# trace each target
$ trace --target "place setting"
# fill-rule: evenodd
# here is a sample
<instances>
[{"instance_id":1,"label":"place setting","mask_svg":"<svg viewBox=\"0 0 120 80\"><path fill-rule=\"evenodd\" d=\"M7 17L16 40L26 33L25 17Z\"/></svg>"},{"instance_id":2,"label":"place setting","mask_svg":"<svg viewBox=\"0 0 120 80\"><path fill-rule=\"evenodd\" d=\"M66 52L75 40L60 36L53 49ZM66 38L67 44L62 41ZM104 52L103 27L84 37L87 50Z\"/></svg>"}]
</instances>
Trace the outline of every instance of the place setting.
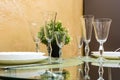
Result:
<instances>
[{"instance_id":1,"label":"place setting","mask_svg":"<svg viewBox=\"0 0 120 80\"><path fill-rule=\"evenodd\" d=\"M103 65L105 67L118 68L120 67L120 54L119 50L120 48L118 48L114 51L104 51L103 56L106 60ZM98 58L100 55L101 54L97 51L92 51L91 54L92 52L91 56L94 58ZM92 63L92 65L96 66L100 66L99 65L98 63Z\"/></svg>"},{"instance_id":2,"label":"place setting","mask_svg":"<svg viewBox=\"0 0 120 80\"><path fill-rule=\"evenodd\" d=\"M39 52L40 53L32 52L1 52L0 55L0 68L1 70L5 70L20 69L24 69L25 68L30 69L36 67L37 69L38 66L42 66L49 65L48 62L48 56L45 56L45 53Z\"/></svg>"},{"instance_id":3,"label":"place setting","mask_svg":"<svg viewBox=\"0 0 120 80\"><path fill-rule=\"evenodd\" d=\"M3 65L6 69L9 68L13 68L28 67L35 66L46 65L50 65L51 63L51 52L52 50L51 45L51 41L53 38L53 31L49 31L49 34L47 29L50 27L45 27L51 25L53 28L54 26L55 19L56 15L56 12L50 11L45 11L47 12L42 12L40 13L41 17L41 18L35 18L29 19L27 20L26 18L26 21L28 24L31 37L35 45L35 51L31 52L0 52L0 65ZM46 52L42 52L40 49L40 43L42 43L42 39L40 38L41 36L40 31L42 30L41 27L43 27L43 30L45 38L43 40L47 39L46 40L48 53L47 55ZM51 24L52 21L52 26ZM41 20L42 19L42 22ZM1 67L2 69L2 66Z\"/></svg>"},{"instance_id":4,"label":"place setting","mask_svg":"<svg viewBox=\"0 0 120 80\"><path fill-rule=\"evenodd\" d=\"M89 63L91 63L91 65L98 66L98 74L99 76L97 80L104 80L103 76L104 72L103 66L104 67L115 67L119 68L120 66L120 61L119 63L120 57L120 52L118 50L120 49L118 49L114 51L105 51L104 48L104 43L107 41L109 33L110 27L112 20L113 19L107 18L94 18L94 16L92 15L83 15L80 19L82 26L82 38L79 38L78 41L78 51L81 47L82 43L85 43L85 56L80 56L79 59L83 61L84 61L84 65L85 69L84 67L85 74L84 79L88 80L90 79L89 72L90 70ZM91 42L92 30L92 26L93 28L95 33L95 37L98 43L99 43L99 47L98 51L90 51L89 43Z\"/></svg>"}]
</instances>

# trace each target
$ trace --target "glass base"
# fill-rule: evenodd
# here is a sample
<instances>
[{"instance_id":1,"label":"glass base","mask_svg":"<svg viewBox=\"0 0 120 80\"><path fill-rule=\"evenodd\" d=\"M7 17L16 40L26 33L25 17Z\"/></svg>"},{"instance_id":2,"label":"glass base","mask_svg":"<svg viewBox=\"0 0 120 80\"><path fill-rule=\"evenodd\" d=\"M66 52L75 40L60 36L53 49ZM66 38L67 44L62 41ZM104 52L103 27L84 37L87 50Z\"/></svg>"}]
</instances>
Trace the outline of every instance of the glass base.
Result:
<instances>
[{"instance_id":1,"label":"glass base","mask_svg":"<svg viewBox=\"0 0 120 80\"><path fill-rule=\"evenodd\" d=\"M50 55L48 58L48 63L51 64L52 64L52 61Z\"/></svg>"},{"instance_id":2,"label":"glass base","mask_svg":"<svg viewBox=\"0 0 120 80\"><path fill-rule=\"evenodd\" d=\"M48 62L49 64L60 63L60 65L63 61L63 59L61 58L56 58L50 57L48 58Z\"/></svg>"},{"instance_id":3,"label":"glass base","mask_svg":"<svg viewBox=\"0 0 120 80\"><path fill-rule=\"evenodd\" d=\"M81 59L84 61L90 61L91 57L90 59L90 56L85 56Z\"/></svg>"},{"instance_id":4,"label":"glass base","mask_svg":"<svg viewBox=\"0 0 120 80\"><path fill-rule=\"evenodd\" d=\"M63 59L61 58L52 58L51 62L52 60L52 63L60 63L60 65L63 61Z\"/></svg>"},{"instance_id":5,"label":"glass base","mask_svg":"<svg viewBox=\"0 0 120 80\"><path fill-rule=\"evenodd\" d=\"M98 63L99 62L103 62L107 61L104 57L100 56L102 57L97 58Z\"/></svg>"},{"instance_id":6,"label":"glass base","mask_svg":"<svg viewBox=\"0 0 120 80\"><path fill-rule=\"evenodd\" d=\"M82 59L82 56L78 56L78 59Z\"/></svg>"},{"instance_id":7,"label":"glass base","mask_svg":"<svg viewBox=\"0 0 120 80\"><path fill-rule=\"evenodd\" d=\"M89 75L85 75L84 80L90 80L90 79Z\"/></svg>"},{"instance_id":8,"label":"glass base","mask_svg":"<svg viewBox=\"0 0 120 80\"><path fill-rule=\"evenodd\" d=\"M104 80L103 77L99 77L97 80Z\"/></svg>"}]
</instances>

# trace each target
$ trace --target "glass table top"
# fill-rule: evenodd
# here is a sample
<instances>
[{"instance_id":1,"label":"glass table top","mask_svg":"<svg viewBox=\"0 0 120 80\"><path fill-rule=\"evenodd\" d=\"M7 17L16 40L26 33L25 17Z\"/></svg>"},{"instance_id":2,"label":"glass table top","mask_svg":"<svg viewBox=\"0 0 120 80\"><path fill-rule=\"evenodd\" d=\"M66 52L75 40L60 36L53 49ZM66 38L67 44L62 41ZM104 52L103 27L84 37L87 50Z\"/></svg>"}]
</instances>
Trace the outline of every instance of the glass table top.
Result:
<instances>
[{"instance_id":1,"label":"glass table top","mask_svg":"<svg viewBox=\"0 0 120 80\"><path fill-rule=\"evenodd\" d=\"M40 76L45 76L42 74L50 74L55 75L56 73L59 74L63 72L68 73L69 73L69 79L67 80L83 80L85 75L85 69L89 69L88 71L88 75L89 73L91 78L92 77L91 74L92 69L91 66L94 67L96 67L98 70L99 64L96 59L97 58L92 58L92 57L87 60L86 60L83 58L74 57L72 58L65 59L64 58L63 63L59 64L58 63L48 64L46 59L45 61L32 64L15 65L0 65L0 74L1 78L2 76L4 77L19 78L29 79L33 79L36 80L34 79L44 80L40 78L42 77ZM103 67L108 68L120 68L120 60L107 60L103 63ZM51 79L54 80L60 80L58 79ZM98 71L95 73L98 74ZM66 80L68 79L63 79ZM87 63L87 67L86 65ZM91 80L93 80L92 78ZM88 68L85 68L86 67ZM110 74L109 75L110 77Z\"/></svg>"}]
</instances>

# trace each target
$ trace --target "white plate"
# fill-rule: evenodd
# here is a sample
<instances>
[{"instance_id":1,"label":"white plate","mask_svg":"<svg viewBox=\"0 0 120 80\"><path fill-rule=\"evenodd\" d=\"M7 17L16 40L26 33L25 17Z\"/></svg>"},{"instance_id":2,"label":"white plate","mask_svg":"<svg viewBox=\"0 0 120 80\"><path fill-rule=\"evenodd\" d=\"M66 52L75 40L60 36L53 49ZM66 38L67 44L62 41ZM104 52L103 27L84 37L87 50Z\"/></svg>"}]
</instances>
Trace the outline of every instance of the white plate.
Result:
<instances>
[{"instance_id":1,"label":"white plate","mask_svg":"<svg viewBox=\"0 0 120 80\"><path fill-rule=\"evenodd\" d=\"M120 52L117 52L107 51L103 53L103 57L105 58L112 59L120 59ZM96 51L93 51L91 55L95 57L99 57L100 55L100 53Z\"/></svg>"},{"instance_id":2,"label":"white plate","mask_svg":"<svg viewBox=\"0 0 120 80\"><path fill-rule=\"evenodd\" d=\"M47 58L47 56L42 56L46 53L38 52L40 53L32 52L0 52L0 64L21 64L32 63L41 61Z\"/></svg>"},{"instance_id":3,"label":"white plate","mask_svg":"<svg viewBox=\"0 0 120 80\"><path fill-rule=\"evenodd\" d=\"M104 67L116 68L120 68L120 64L118 63L104 63L103 66ZM92 63L92 65L97 66L99 66L99 63Z\"/></svg>"}]
</instances>

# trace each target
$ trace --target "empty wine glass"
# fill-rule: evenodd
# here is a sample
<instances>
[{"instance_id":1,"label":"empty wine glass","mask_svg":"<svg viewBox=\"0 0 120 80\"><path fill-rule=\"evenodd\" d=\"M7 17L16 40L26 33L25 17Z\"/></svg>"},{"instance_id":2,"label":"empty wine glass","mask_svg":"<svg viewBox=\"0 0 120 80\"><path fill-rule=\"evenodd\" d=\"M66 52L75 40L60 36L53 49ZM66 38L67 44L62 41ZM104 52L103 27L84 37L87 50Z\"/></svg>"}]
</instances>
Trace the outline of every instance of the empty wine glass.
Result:
<instances>
[{"instance_id":1,"label":"empty wine glass","mask_svg":"<svg viewBox=\"0 0 120 80\"><path fill-rule=\"evenodd\" d=\"M83 44L83 39L82 34L81 36L77 36L77 39L76 37L77 41L78 53L78 58L81 58L80 50Z\"/></svg>"},{"instance_id":2,"label":"empty wine glass","mask_svg":"<svg viewBox=\"0 0 120 80\"><path fill-rule=\"evenodd\" d=\"M112 20L113 19L107 18L97 18L99 19L95 19L94 22L94 26L95 36L98 43L99 41L100 47L99 45L100 58L99 56L98 60L103 61L105 60L102 55L103 55L104 51L104 49L103 45L106 41L108 37L110 27Z\"/></svg>"},{"instance_id":3,"label":"empty wine glass","mask_svg":"<svg viewBox=\"0 0 120 80\"><path fill-rule=\"evenodd\" d=\"M47 47L48 47L49 63L51 63L51 55L52 51L51 42L52 41L54 36L53 37L54 33L54 28L55 24L56 16L57 13L55 12L50 11L43 13L43 19L44 23L43 21L44 31L45 37L48 43Z\"/></svg>"},{"instance_id":4,"label":"empty wine glass","mask_svg":"<svg viewBox=\"0 0 120 80\"><path fill-rule=\"evenodd\" d=\"M99 51L100 55L98 59L99 65L99 69L98 70L99 76L98 80L104 80L103 77L104 70L103 67L103 63L105 60L103 57L104 49L103 45L106 41L108 37L110 27L112 20L113 19L107 18L97 18L99 19L95 19L94 22L94 26L95 36L100 45L99 47Z\"/></svg>"},{"instance_id":5,"label":"empty wine glass","mask_svg":"<svg viewBox=\"0 0 120 80\"><path fill-rule=\"evenodd\" d=\"M30 22L29 20L30 30L31 34L34 42L35 42L36 46L36 52L39 52L40 51L39 48L40 39L38 37L38 33L40 30L41 23L40 20L31 20Z\"/></svg>"},{"instance_id":6,"label":"empty wine glass","mask_svg":"<svg viewBox=\"0 0 120 80\"><path fill-rule=\"evenodd\" d=\"M90 49L89 48L89 44L91 40L92 30L94 17L93 15L83 15L80 19L81 21L83 33L82 31L83 37L83 39L85 43L85 59L88 59L89 57L89 53Z\"/></svg>"},{"instance_id":7,"label":"empty wine glass","mask_svg":"<svg viewBox=\"0 0 120 80\"><path fill-rule=\"evenodd\" d=\"M56 42L59 48L59 63L62 63L62 56L61 58L62 54L62 47L64 46L66 37L66 33L60 32L55 32L55 36Z\"/></svg>"}]
</instances>

